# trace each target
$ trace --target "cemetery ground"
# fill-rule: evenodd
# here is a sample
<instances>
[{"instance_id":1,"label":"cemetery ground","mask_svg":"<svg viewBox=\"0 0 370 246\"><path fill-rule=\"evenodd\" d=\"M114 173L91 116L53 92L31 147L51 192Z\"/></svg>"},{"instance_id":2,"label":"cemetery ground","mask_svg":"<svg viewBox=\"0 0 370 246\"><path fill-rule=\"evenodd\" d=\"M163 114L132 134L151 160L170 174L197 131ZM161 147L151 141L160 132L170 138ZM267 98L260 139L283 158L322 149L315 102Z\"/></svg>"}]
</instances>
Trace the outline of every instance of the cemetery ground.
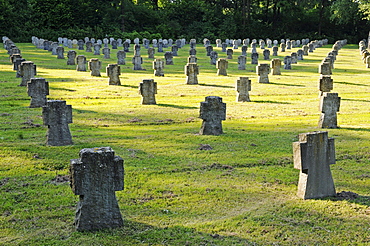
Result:
<instances>
[{"instance_id":1,"label":"cemetery ground","mask_svg":"<svg viewBox=\"0 0 370 246\"><path fill-rule=\"evenodd\" d=\"M43 126L41 108L28 108L30 101L25 87L19 87L21 78L16 78L5 49L0 50L0 191L0 244L9 245L368 245L370 241L370 121L370 72L362 62L357 45L346 45L339 51L333 72L334 90L342 99L338 119L339 129L326 129L335 140L337 162L331 168L337 192L350 191L358 194L357 198L347 199L333 198L302 200L296 196L299 171L293 168L292 143L298 140L297 134L318 130L319 111L318 82L318 65L331 49L332 44L317 49L296 64L292 64L292 70L281 69L282 76L270 76L270 84L258 84L255 66L251 64L249 47L246 70L237 70L237 58L242 50L234 50L233 60L229 60L228 76L216 76L216 69L207 56L203 45L197 43L197 56L200 73L198 77L199 85L186 85L184 71L189 49L188 45L179 50L179 56L174 57L174 65L165 66L164 77L153 77L152 60L147 58L146 51L142 46L143 71L132 71L133 46L127 54L126 65L121 65L121 86L108 85L105 67L111 63L116 63L115 50L111 50L111 60L75 49L78 55L86 55L88 59L97 58L102 61L101 77L92 77L89 72L79 72L49 52L26 44L17 44L26 60L33 61L37 66L37 77L43 77L49 82L50 92L49 99L65 100L73 109L73 123L69 125L73 138L74 145L58 147L46 146L46 126ZM70 159L77 159L80 149L109 146L124 159L125 173L125 190L116 192L124 223L124 227L91 233L76 232L73 225L78 197L71 192L68 179ZM206 96L220 96L227 105L226 119L223 123L224 134L217 136L198 135L201 124L199 106ZM157 105L141 105L141 97L138 93L138 85L144 79L154 79L158 84ZM235 82L241 75L252 79L251 102L236 102ZM281 60L297 48L278 53ZM221 58L226 58L220 47L215 49ZM262 60L262 50L257 48L260 55L259 63L271 62ZM164 59L164 53L156 52L155 57Z\"/></svg>"}]
</instances>

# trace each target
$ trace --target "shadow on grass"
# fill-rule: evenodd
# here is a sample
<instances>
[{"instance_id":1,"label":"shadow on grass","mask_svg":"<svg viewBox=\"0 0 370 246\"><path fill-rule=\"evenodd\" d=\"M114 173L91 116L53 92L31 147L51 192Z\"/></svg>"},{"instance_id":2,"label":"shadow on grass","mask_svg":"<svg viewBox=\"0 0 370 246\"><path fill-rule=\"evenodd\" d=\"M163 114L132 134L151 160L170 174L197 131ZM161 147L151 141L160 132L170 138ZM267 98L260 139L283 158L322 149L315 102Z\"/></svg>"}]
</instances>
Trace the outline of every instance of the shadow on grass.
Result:
<instances>
[{"instance_id":1,"label":"shadow on grass","mask_svg":"<svg viewBox=\"0 0 370 246\"><path fill-rule=\"evenodd\" d=\"M156 104L159 106L165 107L169 107L183 109L197 109L197 107L185 106L176 105L170 104Z\"/></svg>"},{"instance_id":2,"label":"shadow on grass","mask_svg":"<svg viewBox=\"0 0 370 246\"><path fill-rule=\"evenodd\" d=\"M58 91L56 90L65 91L74 92L78 90L70 89L63 88L53 87L49 87L49 89L55 90Z\"/></svg>"},{"instance_id":3,"label":"shadow on grass","mask_svg":"<svg viewBox=\"0 0 370 246\"><path fill-rule=\"evenodd\" d=\"M335 81L334 83L347 85L362 86L370 86L370 85L364 84L355 83L345 82L337 82Z\"/></svg>"},{"instance_id":4,"label":"shadow on grass","mask_svg":"<svg viewBox=\"0 0 370 246\"><path fill-rule=\"evenodd\" d=\"M130 220L125 220L123 227L114 229L108 229L95 232L76 232L77 234L86 235L90 234L96 236L97 233L99 237L103 237L106 235L113 235L119 238L125 238L125 241L133 245L139 244L152 245L254 245L254 243L244 239L234 236L222 236L218 234L211 234L197 231L193 228L189 228L182 226L167 226L162 228ZM164 209L163 213L169 213L170 211Z\"/></svg>"},{"instance_id":5,"label":"shadow on grass","mask_svg":"<svg viewBox=\"0 0 370 246\"><path fill-rule=\"evenodd\" d=\"M287 86L302 87L306 87L303 85L299 85L291 84L279 83L271 82L268 84L279 85Z\"/></svg>"},{"instance_id":6,"label":"shadow on grass","mask_svg":"<svg viewBox=\"0 0 370 246\"><path fill-rule=\"evenodd\" d=\"M319 199L317 200L323 200L340 201L345 200L351 203L359 204L361 205L370 206L370 196L364 196L358 195L357 197L349 198L345 199L340 197L330 197Z\"/></svg>"},{"instance_id":7,"label":"shadow on grass","mask_svg":"<svg viewBox=\"0 0 370 246\"><path fill-rule=\"evenodd\" d=\"M234 86L226 86L222 85L208 84L198 84L201 86L218 87L223 88L234 88Z\"/></svg>"},{"instance_id":8,"label":"shadow on grass","mask_svg":"<svg viewBox=\"0 0 370 246\"><path fill-rule=\"evenodd\" d=\"M353 131L361 131L370 132L370 129L366 128L356 128L342 127L338 127L341 129Z\"/></svg>"},{"instance_id":9,"label":"shadow on grass","mask_svg":"<svg viewBox=\"0 0 370 246\"><path fill-rule=\"evenodd\" d=\"M123 87L127 87L135 89L138 89L139 87L140 86L126 85L120 85Z\"/></svg>"},{"instance_id":10,"label":"shadow on grass","mask_svg":"<svg viewBox=\"0 0 370 246\"><path fill-rule=\"evenodd\" d=\"M341 99L341 100L346 101L362 102L370 102L370 100L356 99L342 98Z\"/></svg>"},{"instance_id":11,"label":"shadow on grass","mask_svg":"<svg viewBox=\"0 0 370 246\"><path fill-rule=\"evenodd\" d=\"M266 103L281 104L290 104L292 103L284 102L273 101L267 100L254 100L251 102L262 103Z\"/></svg>"}]
</instances>

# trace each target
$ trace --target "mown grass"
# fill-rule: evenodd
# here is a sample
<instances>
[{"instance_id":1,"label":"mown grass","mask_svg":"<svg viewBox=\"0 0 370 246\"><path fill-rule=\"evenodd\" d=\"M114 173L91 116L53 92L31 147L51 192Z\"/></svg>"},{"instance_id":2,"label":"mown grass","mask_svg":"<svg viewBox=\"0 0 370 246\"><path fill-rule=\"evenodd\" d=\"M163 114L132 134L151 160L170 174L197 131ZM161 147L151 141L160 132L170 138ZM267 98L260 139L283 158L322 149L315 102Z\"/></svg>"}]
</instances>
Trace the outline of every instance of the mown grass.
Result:
<instances>
[{"instance_id":1,"label":"mown grass","mask_svg":"<svg viewBox=\"0 0 370 246\"><path fill-rule=\"evenodd\" d=\"M334 89L342 98L338 121L341 128L328 130L329 136L335 138L337 163L331 166L337 191L351 191L359 194L358 198L351 200L326 199L302 200L295 197L299 171L293 168L291 145L300 133L318 130L318 65L331 49L331 45L319 48L289 70L282 69L282 76L270 76L271 84L258 84L255 69L248 57L246 71L237 70L237 58L241 50L234 50L234 58L229 61L228 76L216 76L215 66L209 64L204 47L197 45L197 55L200 68L199 85L185 85L184 67L188 56L188 46L181 49L178 57L174 57L174 65L165 67L165 77L154 77L151 62L142 49L144 71L133 71L131 63L132 52L127 54L126 65L121 66L121 86L110 86L104 70L107 64L116 62L114 49L109 60L81 51L76 52L89 58L98 57L103 61L102 77L91 77L89 72L79 72L49 52L37 49L30 44L18 44L25 59L33 61L37 66L38 76L46 78L50 87L49 98L66 100L73 108L73 122L70 127L75 145L59 147L45 146L46 127L42 125L41 109L28 108L29 98L24 87L20 87L5 50L0 50L0 128L0 188L2 196L0 200L0 243L6 245L366 245L370 243L370 169L370 135L369 110L370 74L362 62L356 45L347 45L340 51L333 71ZM122 228L91 233L76 232L73 227L74 211L79 198L72 193L68 182L56 182L54 178L68 175L69 160L77 158L80 148L111 146L125 161L125 190L116 193L125 222ZM200 102L210 95L221 96L227 105L227 119L223 122L224 134L219 136L202 136L197 134L202 122L198 119ZM157 105L141 105L137 87L141 81L153 77L158 84ZM236 103L235 83L239 76L248 76L252 80L251 103ZM200 144L209 144L213 150L199 150ZM219 58L227 57L218 47ZM280 59L290 53L279 53ZM156 57L163 57L164 53L156 53Z\"/></svg>"}]
</instances>

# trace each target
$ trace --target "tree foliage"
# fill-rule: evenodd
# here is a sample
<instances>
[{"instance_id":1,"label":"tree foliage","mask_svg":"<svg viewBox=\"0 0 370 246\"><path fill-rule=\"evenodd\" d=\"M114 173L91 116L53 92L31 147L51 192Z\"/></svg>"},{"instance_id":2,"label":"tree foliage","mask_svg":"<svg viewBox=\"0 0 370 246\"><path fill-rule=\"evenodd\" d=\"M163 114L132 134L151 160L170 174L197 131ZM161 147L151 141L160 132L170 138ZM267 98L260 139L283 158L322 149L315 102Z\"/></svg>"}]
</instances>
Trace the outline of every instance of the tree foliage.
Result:
<instances>
[{"instance_id":1,"label":"tree foliage","mask_svg":"<svg viewBox=\"0 0 370 246\"><path fill-rule=\"evenodd\" d=\"M169 38L196 38L200 40L206 37L211 39L218 38L301 38L301 37L338 39L345 38L356 42L367 35L369 30L370 2L366 0L243 0L96 0L92 1L78 0L0 0L0 35L10 37L16 41L29 41L32 35L54 40L59 36L65 36L71 38L82 38L86 36L100 38L108 36L113 37L128 37L134 34Z\"/></svg>"}]
</instances>

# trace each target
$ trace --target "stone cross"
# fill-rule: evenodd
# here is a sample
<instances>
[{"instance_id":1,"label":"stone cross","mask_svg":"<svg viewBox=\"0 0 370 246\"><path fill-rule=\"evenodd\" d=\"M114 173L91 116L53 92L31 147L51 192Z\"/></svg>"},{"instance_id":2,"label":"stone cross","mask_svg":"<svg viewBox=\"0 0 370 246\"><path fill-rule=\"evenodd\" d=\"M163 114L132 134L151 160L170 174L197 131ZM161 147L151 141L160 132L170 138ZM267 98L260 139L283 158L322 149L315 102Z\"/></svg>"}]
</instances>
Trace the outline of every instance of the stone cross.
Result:
<instances>
[{"instance_id":1,"label":"stone cross","mask_svg":"<svg viewBox=\"0 0 370 246\"><path fill-rule=\"evenodd\" d=\"M292 60L291 56L285 56L284 59L284 69L289 70L291 69L291 64Z\"/></svg>"},{"instance_id":2,"label":"stone cross","mask_svg":"<svg viewBox=\"0 0 370 246\"><path fill-rule=\"evenodd\" d=\"M288 40L286 42L286 49L291 49L292 47L291 42L292 41Z\"/></svg>"},{"instance_id":3,"label":"stone cross","mask_svg":"<svg viewBox=\"0 0 370 246\"><path fill-rule=\"evenodd\" d=\"M10 58L10 60L13 65L13 70L16 71L18 70L18 68L15 64L16 60L18 59L22 59L22 58L21 54L13 54Z\"/></svg>"},{"instance_id":4,"label":"stone cross","mask_svg":"<svg viewBox=\"0 0 370 246\"><path fill-rule=\"evenodd\" d=\"M298 49L297 52L297 59L300 60L304 60L303 56L304 54L303 50L302 49Z\"/></svg>"},{"instance_id":5,"label":"stone cross","mask_svg":"<svg viewBox=\"0 0 370 246\"><path fill-rule=\"evenodd\" d=\"M210 56L210 64L212 65L216 65L218 57L218 53L215 51L211 51Z\"/></svg>"},{"instance_id":6,"label":"stone cross","mask_svg":"<svg viewBox=\"0 0 370 246\"><path fill-rule=\"evenodd\" d=\"M139 94L142 95L142 102L140 102L144 105L151 105L156 104L155 94L157 94L157 82L153 82L155 81L152 79L145 79L140 83L139 90Z\"/></svg>"},{"instance_id":7,"label":"stone cross","mask_svg":"<svg viewBox=\"0 0 370 246\"><path fill-rule=\"evenodd\" d=\"M64 54L64 47L62 46L58 46L56 49L57 55L57 59L65 59Z\"/></svg>"},{"instance_id":8,"label":"stone cross","mask_svg":"<svg viewBox=\"0 0 370 246\"><path fill-rule=\"evenodd\" d=\"M258 60L259 54L257 53L251 53L251 64L258 64Z\"/></svg>"},{"instance_id":9,"label":"stone cross","mask_svg":"<svg viewBox=\"0 0 370 246\"><path fill-rule=\"evenodd\" d=\"M198 80L197 76L199 73L199 68L197 64L195 63L190 63L190 62L185 65L185 73L187 77L186 78L186 84L198 84Z\"/></svg>"},{"instance_id":10,"label":"stone cross","mask_svg":"<svg viewBox=\"0 0 370 246\"><path fill-rule=\"evenodd\" d=\"M210 54L213 50L213 46L209 45L210 46L206 46L206 55L209 56L210 56Z\"/></svg>"},{"instance_id":11,"label":"stone cross","mask_svg":"<svg viewBox=\"0 0 370 246\"><path fill-rule=\"evenodd\" d=\"M216 66L217 70L217 75L220 75L227 76L228 61L226 59L222 58L218 59Z\"/></svg>"},{"instance_id":12,"label":"stone cross","mask_svg":"<svg viewBox=\"0 0 370 246\"><path fill-rule=\"evenodd\" d=\"M16 58L14 62L13 69L16 70L16 78L21 78L22 76L20 74L20 66L22 62L26 61L26 59L22 58Z\"/></svg>"},{"instance_id":13,"label":"stone cross","mask_svg":"<svg viewBox=\"0 0 370 246\"><path fill-rule=\"evenodd\" d=\"M188 63L197 63L197 57L194 55L190 55L188 58Z\"/></svg>"},{"instance_id":14,"label":"stone cross","mask_svg":"<svg viewBox=\"0 0 370 246\"><path fill-rule=\"evenodd\" d=\"M72 159L70 162L70 183L73 193L80 196L76 211L76 215L74 223L77 231L95 231L108 228L115 228L123 226L123 221L115 194L115 191L119 191L124 189L124 172L123 159L115 154L113 150L109 147L101 147L97 148L86 148L79 151L79 159Z\"/></svg>"},{"instance_id":15,"label":"stone cross","mask_svg":"<svg viewBox=\"0 0 370 246\"><path fill-rule=\"evenodd\" d=\"M270 69L269 64L258 64L260 65L256 66L256 72L258 76L258 82L261 83L269 83L269 79L268 74L270 73Z\"/></svg>"},{"instance_id":16,"label":"stone cross","mask_svg":"<svg viewBox=\"0 0 370 246\"><path fill-rule=\"evenodd\" d=\"M86 65L87 61L85 56L83 55L78 55L76 58L76 64L77 62L76 71L86 71Z\"/></svg>"},{"instance_id":17,"label":"stone cross","mask_svg":"<svg viewBox=\"0 0 370 246\"><path fill-rule=\"evenodd\" d=\"M264 59L265 60L270 60L270 50L268 49L264 49L263 53Z\"/></svg>"},{"instance_id":18,"label":"stone cross","mask_svg":"<svg viewBox=\"0 0 370 246\"><path fill-rule=\"evenodd\" d=\"M18 68L19 70L19 74L22 78L21 84L18 86L27 86L27 82L31 80L30 79L35 77L36 75L36 65L31 61L25 61L21 63Z\"/></svg>"},{"instance_id":19,"label":"stone cross","mask_svg":"<svg viewBox=\"0 0 370 246\"><path fill-rule=\"evenodd\" d=\"M249 102L251 101L249 97L249 91L251 91L251 80L247 77L241 77L237 80L236 84L237 98L237 102Z\"/></svg>"},{"instance_id":20,"label":"stone cross","mask_svg":"<svg viewBox=\"0 0 370 246\"><path fill-rule=\"evenodd\" d=\"M171 49L173 56L178 56L178 46L177 45L173 45L171 48Z\"/></svg>"},{"instance_id":21,"label":"stone cross","mask_svg":"<svg viewBox=\"0 0 370 246\"><path fill-rule=\"evenodd\" d=\"M330 75L332 74L331 67L330 63L328 62L322 62L319 66L319 73L323 75Z\"/></svg>"},{"instance_id":22,"label":"stone cross","mask_svg":"<svg viewBox=\"0 0 370 246\"><path fill-rule=\"evenodd\" d=\"M339 112L341 98L339 96L338 98L338 93L336 93L324 92L320 99L320 107L321 115L319 121L319 125L318 123L319 128L338 128L337 121L337 112Z\"/></svg>"},{"instance_id":23,"label":"stone cross","mask_svg":"<svg viewBox=\"0 0 370 246\"><path fill-rule=\"evenodd\" d=\"M139 44L135 44L134 47L134 56L141 56L140 50L141 52L141 46Z\"/></svg>"},{"instance_id":24,"label":"stone cross","mask_svg":"<svg viewBox=\"0 0 370 246\"><path fill-rule=\"evenodd\" d=\"M84 50L84 44L85 44L83 40L81 39L79 39L77 43L78 47L78 50Z\"/></svg>"},{"instance_id":25,"label":"stone cross","mask_svg":"<svg viewBox=\"0 0 370 246\"><path fill-rule=\"evenodd\" d=\"M265 41L264 40L260 40L259 43L261 49L265 49Z\"/></svg>"},{"instance_id":26,"label":"stone cross","mask_svg":"<svg viewBox=\"0 0 370 246\"><path fill-rule=\"evenodd\" d=\"M76 54L77 54L76 51L72 50L69 50L67 54L67 59L68 57L67 64L68 65L77 65L75 64Z\"/></svg>"},{"instance_id":27,"label":"stone cross","mask_svg":"<svg viewBox=\"0 0 370 246\"><path fill-rule=\"evenodd\" d=\"M117 52L117 64L120 65L125 65L126 63L125 64L126 52L124 50L120 50L118 51Z\"/></svg>"},{"instance_id":28,"label":"stone cross","mask_svg":"<svg viewBox=\"0 0 370 246\"><path fill-rule=\"evenodd\" d=\"M227 49L226 53L227 55L227 59L233 59L233 53L234 53L233 49Z\"/></svg>"},{"instance_id":29,"label":"stone cross","mask_svg":"<svg viewBox=\"0 0 370 246\"><path fill-rule=\"evenodd\" d=\"M241 48L241 55L246 56L247 56L248 45L247 47L247 45L243 45Z\"/></svg>"},{"instance_id":30,"label":"stone cross","mask_svg":"<svg viewBox=\"0 0 370 246\"><path fill-rule=\"evenodd\" d=\"M293 64L297 64L298 56L296 52L292 52L291 55L291 61L292 59L291 63Z\"/></svg>"},{"instance_id":31,"label":"stone cross","mask_svg":"<svg viewBox=\"0 0 370 246\"><path fill-rule=\"evenodd\" d=\"M165 57L166 65L174 65L173 60L173 56L172 52L168 51L166 51L164 57Z\"/></svg>"},{"instance_id":32,"label":"stone cross","mask_svg":"<svg viewBox=\"0 0 370 246\"><path fill-rule=\"evenodd\" d=\"M164 76L164 61L161 59L155 59L153 62L154 75L157 76Z\"/></svg>"},{"instance_id":33,"label":"stone cross","mask_svg":"<svg viewBox=\"0 0 370 246\"><path fill-rule=\"evenodd\" d=\"M100 62L98 58L92 58L88 63L89 70L91 71L91 76L96 76L100 77L101 76L100 72L101 66L101 60Z\"/></svg>"},{"instance_id":34,"label":"stone cross","mask_svg":"<svg viewBox=\"0 0 370 246\"><path fill-rule=\"evenodd\" d=\"M72 109L71 105L66 105L66 101L58 100L48 100L42 111L43 119L43 123L48 126L47 139L47 145L56 146L72 145L73 144L71 135L68 124L72 122Z\"/></svg>"},{"instance_id":35,"label":"stone cross","mask_svg":"<svg viewBox=\"0 0 370 246\"><path fill-rule=\"evenodd\" d=\"M93 45L94 49L94 55L100 55L100 53L101 45L98 43L96 43Z\"/></svg>"},{"instance_id":36,"label":"stone cross","mask_svg":"<svg viewBox=\"0 0 370 246\"><path fill-rule=\"evenodd\" d=\"M252 47L251 53L257 53L257 48L256 50L257 44L256 42L252 42L251 45L251 49Z\"/></svg>"},{"instance_id":37,"label":"stone cross","mask_svg":"<svg viewBox=\"0 0 370 246\"><path fill-rule=\"evenodd\" d=\"M189 55L194 55L195 56L197 52L196 49L193 48L189 50Z\"/></svg>"},{"instance_id":38,"label":"stone cross","mask_svg":"<svg viewBox=\"0 0 370 246\"><path fill-rule=\"evenodd\" d=\"M309 52L308 53L309 47L307 45L303 45L302 47L303 51L303 55L306 56L307 56Z\"/></svg>"},{"instance_id":39,"label":"stone cross","mask_svg":"<svg viewBox=\"0 0 370 246\"><path fill-rule=\"evenodd\" d=\"M273 46L272 51L273 49L273 54L271 55L275 56L278 56L278 47L277 46Z\"/></svg>"},{"instance_id":40,"label":"stone cross","mask_svg":"<svg viewBox=\"0 0 370 246\"><path fill-rule=\"evenodd\" d=\"M51 47L52 55L57 55L57 47L59 46L58 42L52 42Z\"/></svg>"},{"instance_id":41,"label":"stone cross","mask_svg":"<svg viewBox=\"0 0 370 246\"><path fill-rule=\"evenodd\" d=\"M112 49L117 49L117 46L118 44L116 40L113 40L111 41Z\"/></svg>"},{"instance_id":42,"label":"stone cross","mask_svg":"<svg viewBox=\"0 0 370 246\"><path fill-rule=\"evenodd\" d=\"M46 96L49 95L49 86L47 81L43 78L31 78L27 83L27 90L28 96L30 96L31 97L30 108L33 108L45 106L47 102L47 100Z\"/></svg>"},{"instance_id":43,"label":"stone cross","mask_svg":"<svg viewBox=\"0 0 370 246\"><path fill-rule=\"evenodd\" d=\"M285 43L281 43L280 46L280 48L281 52L285 52L286 44Z\"/></svg>"},{"instance_id":44,"label":"stone cross","mask_svg":"<svg viewBox=\"0 0 370 246\"><path fill-rule=\"evenodd\" d=\"M143 60L141 56L134 56L132 59L132 63L134 66L133 70L143 70L142 66Z\"/></svg>"},{"instance_id":45,"label":"stone cross","mask_svg":"<svg viewBox=\"0 0 370 246\"><path fill-rule=\"evenodd\" d=\"M241 55L241 56L238 57L238 70L245 70L246 68L246 58L247 60L246 56Z\"/></svg>"},{"instance_id":46,"label":"stone cross","mask_svg":"<svg viewBox=\"0 0 370 246\"><path fill-rule=\"evenodd\" d=\"M152 58L154 58L155 50L154 48L150 47L149 47L147 51L148 53L148 58L154 59Z\"/></svg>"},{"instance_id":47,"label":"stone cross","mask_svg":"<svg viewBox=\"0 0 370 246\"><path fill-rule=\"evenodd\" d=\"M220 39L216 39L216 47L221 47L222 45L222 40Z\"/></svg>"},{"instance_id":48,"label":"stone cross","mask_svg":"<svg viewBox=\"0 0 370 246\"><path fill-rule=\"evenodd\" d=\"M123 47L125 52L129 52L130 44L130 43L126 41L123 43Z\"/></svg>"},{"instance_id":49,"label":"stone cross","mask_svg":"<svg viewBox=\"0 0 370 246\"><path fill-rule=\"evenodd\" d=\"M107 75L109 78L109 85L121 85L120 79L119 76L121 74L120 70L120 66L117 64L108 64L107 68L106 66L106 71Z\"/></svg>"},{"instance_id":50,"label":"stone cross","mask_svg":"<svg viewBox=\"0 0 370 246\"><path fill-rule=\"evenodd\" d=\"M205 98L205 101L200 103L200 114L199 118L203 120L201 128L199 134L202 135L218 135L223 134L222 125L222 120L226 120L226 103L223 103L221 97L213 96L209 96Z\"/></svg>"},{"instance_id":51,"label":"stone cross","mask_svg":"<svg viewBox=\"0 0 370 246\"><path fill-rule=\"evenodd\" d=\"M333 80L330 75L321 75L319 80L319 84L320 96L322 96L324 92L330 92L333 88Z\"/></svg>"},{"instance_id":52,"label":"stone cross","mask_svg":"<svg viewBox=\"0 0 370 246\"><path fill-rule=\"evenodd\" d=\"M92 45L93 45L91 41L87 41L85 45L86 45L86 52L92 52Z\"/></svg>"},{"instance_id":53,"label":"stone cross","mask_svg":"<svg viewBox=\"0 0 370 246\"><path fill-rule=\"evenodd\" d=\"M328 138L328 132L318 131L320 132L312 132L299 134L299 141L293 143L294 167L295 168L300 170L300 174L298 184L298 189L297 196L303 199L311 199L322 198L330 196L335 196L336 194L334 183L330 169L330 165L335 163L335 153L334 138Z\"/></svg>"},{"instance_id":54,"label":"stone cross","mask_svg":"<svg viewBox=\"0 0 370 246\"><path fill-rule=\"evenodd\" d=\"M163 52L163 41L159 41L158 44L158 52Z\"/></svg>"},{"instance_id":55,"label":"stone cross","mask_svg":"<svg viewBox=\"0 0 370 246\"><path fill-rule=\"evenodd\" d=\"M102 50L102 52L104 55L104 59L110 59L110 49L108 47L104 47Z\"/></svg>"},{"instance_id":56,"label":"stone cross","mask_svg":"<svg viewBox=\"0 0 370 246\"><path fill-rule=\"evenodd\" d=\"M227 46L227 45L224 41L222 44L222 52L226 52Z\"/></svg>"},{"instance_id":57,"label":"stone cross","mask_svg":"<svg viewBox=\"0 0 370 246\"><path fill-rule=\"evenodd\" d=\"M281 60L279 58L275 58L271 60L270 68L272 69L272 75L281 75L281 70L280 72L281 64Z\"/></svg>"}]
</instances>

